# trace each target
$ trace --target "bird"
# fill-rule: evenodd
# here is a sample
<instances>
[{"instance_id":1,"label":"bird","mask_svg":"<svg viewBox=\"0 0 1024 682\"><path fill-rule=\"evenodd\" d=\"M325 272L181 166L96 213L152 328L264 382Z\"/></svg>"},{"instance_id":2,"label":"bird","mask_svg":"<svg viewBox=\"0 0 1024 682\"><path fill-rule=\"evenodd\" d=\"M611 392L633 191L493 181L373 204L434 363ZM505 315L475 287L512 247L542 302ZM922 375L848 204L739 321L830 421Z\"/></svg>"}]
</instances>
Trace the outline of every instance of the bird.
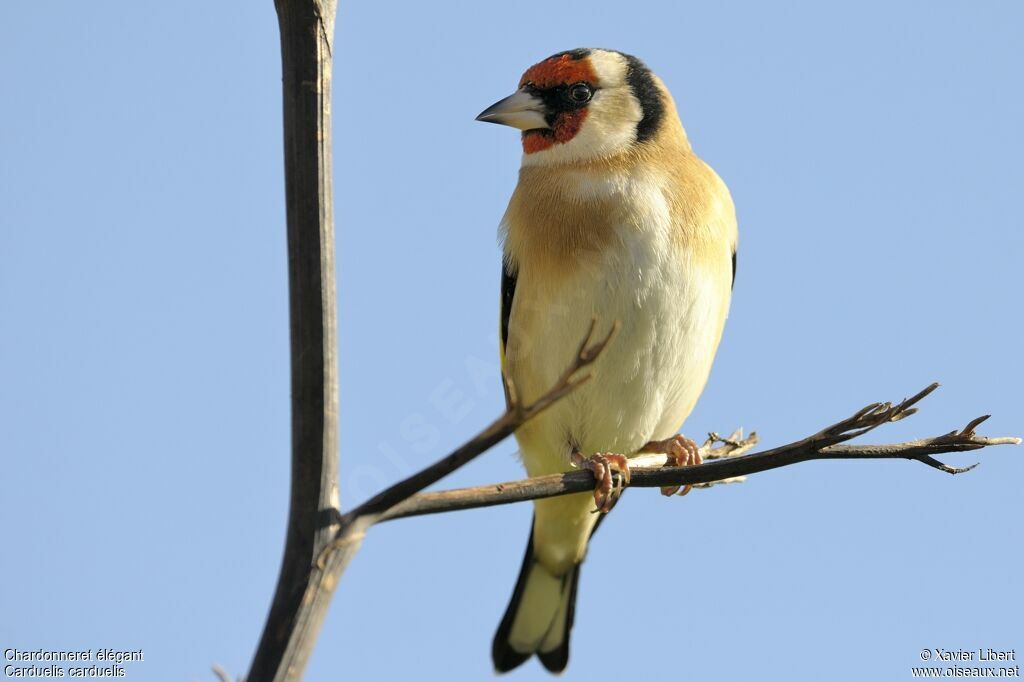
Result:
<instances>
[{"instance_id":1,"label":"bird","mask_svg":"<svg viewBox=\"0 0 1024 682\"><path fill-rule=\"evenodd\" d=\"M732 197L720 177L694 153L667 87L639 58L612 49L582 48L557 53L526 69L515 92L481 112L476 120L519 128L523 152L517 184L498 228L502 249L500 348L503 377L524 404L536 399L552 387L578 352L580 341L595 322L618 333L591 367L591 379L515 432L521 458L529 477L561 473L580 467L595 472L596 491L534 501L534 514L524 559L508 606L492 643L492 659L497 672L509 672L536 654L544 668L557 674L567 667L580 571L590 537L622 492L617 483L629 476L629 457L648 452L664 453L674 465L687 466L702 462L696 443L678 433L706 385L728 313L736 271L737 223Z\"/></svg>"}]
</instances>

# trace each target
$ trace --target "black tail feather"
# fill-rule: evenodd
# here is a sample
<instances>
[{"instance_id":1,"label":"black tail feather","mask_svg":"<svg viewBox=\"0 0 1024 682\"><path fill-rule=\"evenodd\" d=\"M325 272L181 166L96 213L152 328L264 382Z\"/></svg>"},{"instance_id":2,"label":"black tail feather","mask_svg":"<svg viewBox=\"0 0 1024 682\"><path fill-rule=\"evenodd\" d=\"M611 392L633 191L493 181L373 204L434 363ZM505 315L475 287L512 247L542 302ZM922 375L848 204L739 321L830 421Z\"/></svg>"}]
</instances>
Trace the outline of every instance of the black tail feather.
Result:
<instances>
[{"instance_id":1,"label":"black tail feather","mask_svg":"<svg viewBox=\"0 0 1024 682\"><path fill-rule=\"evenodd\" d=\"M522 653L514 650L509 643L509 636L523 593L529 570L534 561L533 552L533 535L531 522L528 542L522 566L511 598L503 618L494 637L492 648L492 659L497 672L502 673L507 672L519 666L530 657L531 653Z\"/></svg>"},{"instance_id":2,"label":"black tail feather","mask_svg":"<svg viewBox=\"0 0 1024 682\"><path fill-rule=\"evenodd\" d=\"M518 610L532 565L535 561L533 549L533 525L531 521L529 537L525 555L511 599L492 642L492 658L496 671L500 673L508 672L528 660L532 654L519 652L512 648L509 642L509 635ZM550 672L557 673L564 671L568 663L570 634L574 623L576 601L581 563L577 564L569 575L564 578L569 581L568 607L561 644L555 650L536 653L543 666ZM607 514L601 514L591 533L591 538L600 526Z\"/></svg>"}]
</instances>

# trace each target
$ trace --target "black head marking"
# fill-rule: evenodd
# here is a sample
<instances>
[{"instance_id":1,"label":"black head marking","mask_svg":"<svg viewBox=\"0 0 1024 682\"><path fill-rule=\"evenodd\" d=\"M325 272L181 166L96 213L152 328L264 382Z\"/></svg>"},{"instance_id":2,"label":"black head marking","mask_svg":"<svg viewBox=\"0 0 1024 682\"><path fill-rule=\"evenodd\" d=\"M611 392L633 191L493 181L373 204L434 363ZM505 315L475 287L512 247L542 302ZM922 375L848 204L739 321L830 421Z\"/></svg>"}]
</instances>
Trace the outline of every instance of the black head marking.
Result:
<instances>
[{"instance_id":1,"label":"black head marking","mask_svg":"<svg viewBox=\"0 0 1024 682\"><path fill-rule=\"evenodd\" d=\"M641 107L642 117L637 126L637 142L643 142L653 137L659 128L665 112L665 104L651 72L643 62L634 56L621 53L627 62L627 68L626 79Z\"/></svg>"},{"instance_id":2,"label":"black head marking","mask_svg":"<svg viewBox=\"0 0 1024 682\"><path fill-rule=\"evenodd\" d=\"M577 110L586 107L590 100L589 96L584 100L574 99L572 95L572 86L563 85L543 90L532 89L533 94L538 97L544 102L546 113L545 119L551 126L560 114ZM589 84L583 83L588 89L591 88Z\"/></svg>"}]
</instances>

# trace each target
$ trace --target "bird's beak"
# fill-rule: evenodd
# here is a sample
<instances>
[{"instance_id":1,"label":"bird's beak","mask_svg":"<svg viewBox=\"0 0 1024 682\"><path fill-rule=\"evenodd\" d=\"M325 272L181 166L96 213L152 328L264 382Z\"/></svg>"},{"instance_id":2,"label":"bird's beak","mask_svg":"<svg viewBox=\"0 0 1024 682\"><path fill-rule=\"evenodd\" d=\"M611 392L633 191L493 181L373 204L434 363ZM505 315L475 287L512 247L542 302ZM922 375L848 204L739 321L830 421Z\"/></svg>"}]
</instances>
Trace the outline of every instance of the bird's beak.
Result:
<instances>
[{"instance_id":1,"label":"bird's beak","mask_svg":"<svg viewBox=\"0 0 1024 682\"><path fill-rule=\"evenodd\" d=\"M542 100L523 89L519 89L512 95L495 103L477 116L475 120L512 126L524 131L550 128L545 118L545 108Z\"/></svg>"}]
</instances>

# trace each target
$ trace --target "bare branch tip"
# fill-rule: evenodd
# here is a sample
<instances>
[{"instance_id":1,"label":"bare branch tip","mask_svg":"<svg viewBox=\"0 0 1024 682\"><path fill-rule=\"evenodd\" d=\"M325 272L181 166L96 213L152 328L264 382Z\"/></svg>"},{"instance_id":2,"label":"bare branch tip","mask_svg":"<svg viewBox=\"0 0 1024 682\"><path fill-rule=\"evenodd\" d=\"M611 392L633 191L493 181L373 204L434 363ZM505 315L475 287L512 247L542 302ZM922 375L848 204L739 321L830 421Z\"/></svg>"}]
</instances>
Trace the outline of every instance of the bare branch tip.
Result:
<instances>
[{"instance_id":1,"label":"bare branch tip","mask_svg":"<svg viewBox=\"0 0 1024 682\"><path fill-rule=\"evenodd\" d=\"M977 467L979 462L966 467L954 467L946 464L928 455L922 455L915 458L919 461L935 469L954 475L967 472Z\"/></svg>"},{"instance_id":2,"label":"bare branch tip","mask_svg":"<svg viewBox=\"0 0 1024 682\"><path fill-rule=\"evenodd\" d=\"M212 664L211 669L215 676L218 678L219 682L232 682L229 674L221 666L217 664Z\"/></svg>"},{"instance_id":3,"label":"bare branch tip","mask_svg":"<svg viewBox=\"0 0 1024 682\"><path fill-rule=\"evenodd\" d=\"M743 441L743 427L739 427L733 431L727 438L733 441Z\"/></svg>"},{"instance_id":4,"label":"bare branch tip","mask_svg":"<svg viewBox=\"0 0 1024 682\"><path fill-rule=\"evenodd\" d=\"M973 464L965 467L958 468L947 465L942 469L952 475L954 475L967 472L972 470L978 466L979 462Z\"/></svg>"},{"instance_id":5,"label":"bare branch tip","mask_svg":"<svg viewBox=\"0 0 1024 682\"><path fill-rule=\"evenodd\" d=\"M893 408L890 409L892 413L888 421L895 422L910 416L918 411L913 405L919 402L937 389L941 385L937 382L933 382L913 396L906 398Z\"/></svg>"},{"instance_id":6,"label":"bare branch tip","mask_svg":"<svg viewBox=\"0 0 1024 682\"><path fill-rule=\"evenodd\" d=\"M589 346L598 322L597 318L595 317L591 319L589 326L580 346L580 355Z\"/></svg>"},{"instance_id":7,"label":"bare branch tip","mask_svg":"<svg viewBox=\"0 0 1024 682\"><path fill-rule=\"evenodd\" d=\"M600 341L593 346L591 350L593 360L598 356L612 340L616 335L622 326L619 321L615 320L612 324L607 335Z\"/></svg>"},{"instance_id":8,"label":"bare branch tip","mask_svg":"<svg viewBox=\"0 0 1024 682\"><path fill-rule=\"evenodd\" d=\"M850 419L850 421L858 421L882 408L884 404L883 403L875 402L864 407L853 415Z\"/></svg>"},{"instance_id":9,"label":"bare branch tip","mask_svg":"<svg viewBox=\"0 0 1024 682\"><path fill-rule=\"evenodd\" d=\"M918 402L936 390L941 385L937 382L932 383L910 398L904 399L901 404L903 407L908 407Z\"/></svg>"},{"instance_id":10,"label":"bare branch tip","mask_svg":"<svg viewBox=\"0 0 1024 682\"><path fill-rule=\"evenodd\" d=\"M968 437L973 436L975 431L976 427L991 417L991 415L983 415L968 423L961 431L959 435Z\"/></svg>"}]
</instances>

